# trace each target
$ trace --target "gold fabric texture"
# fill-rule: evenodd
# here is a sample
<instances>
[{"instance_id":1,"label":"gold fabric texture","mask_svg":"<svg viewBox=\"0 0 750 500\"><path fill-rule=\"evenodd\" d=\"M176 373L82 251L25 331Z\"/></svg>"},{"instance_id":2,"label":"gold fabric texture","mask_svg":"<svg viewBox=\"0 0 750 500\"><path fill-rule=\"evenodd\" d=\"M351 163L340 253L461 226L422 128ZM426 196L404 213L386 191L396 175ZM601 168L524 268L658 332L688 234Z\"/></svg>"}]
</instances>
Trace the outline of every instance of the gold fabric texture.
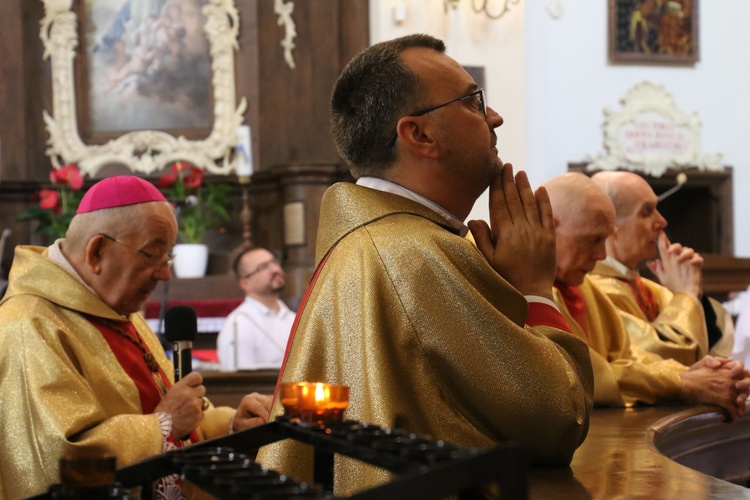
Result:
<instances>
[{"instance_id":1,"label":"gold fabric texture","mask_svg":"<svg viewBox=\"0 0 750 500\"><path fill-rule=\"evenodd\" d=\"M653 404L658 402L677 398L681 390L680 372L689 368L672 359L664 359L659 356L631 345L627 330L617 309L608 297L592 283L590 278L586 275L580 289L585 305L588 339L581 326L574 320L557 288L553 290L555 301L575 335L587 342L591 350L592 365L594 370L594 405L619 406L631 406L637 402Z\"/></svg>"},{"instance_id":2,"label":"gold fabric texture","mask_svg":"<svg viewBox=\"0 0 750 500\"><path fill-rule=\"evenodd\" d=\"M46 248L20 246L16 249L7 292L0 306L0 426L5 431L0 445L0 498L20 498L42 493L52 484L58 482L58 461L62 456L116 455L118 468L162 452L163 442L159 420L155 414L143 415L138 390L122 368L101 334L82 314L120 321L124 319L93 294L69 273L46 258ZM168 377L172 378L173 369L157 339L141 315L135 314L129 318ZM225 435L231 416L225 409L212 409L206 413L200 436L214 437L220 428Z\"/></svg>"},{"instance_id":3,"label":"gold fabric texture","mask_svg":"<svg viewBox=\"0 0 750 500\"><path fill-rule=\"evenodd\" d=\"M645 278L641 278L652 292L660 313L654 322L649 323L646 317L639 308L631 288L625 280L634 278L623 274L600 261L590 276L595 285L607 295L621 312L630 336L632 344L662 357L674 359L685 365L689 366L708 354L726 357L731 355L734 335L733 328L725 322L720 325L724 336L709 352L707 333L703 307L695 297L685 293L672 294L666 287Z\"/></svg>"},{"instance_id":4,"label":"gold fabric texture","mask_svg":"<svg viewBox=\"0 0 750 500\"><path fill-rule=\"evenodd\" d=\"M573 453L586 435L594 387L587 345L568 333L549 327L523 327L528 307L524 297L491 269L474 244L442 227L442 219L430 210L403 197L341 182L329 188L323 199L317 251L318 262L335 245L319 275L301 314L282 381L314 381L350 385L350 402L346 418L429 435L467 447L489 447L501 440L514 439L535 463L569 464ZM258 460L264 465L307 480L311 477L309 448L284 441L262 448ZM385 479L387 475L354 461L336 460L336 494L355 491ZM283 413L278 397L272 415Z\"/></svg>"}]
</instances>

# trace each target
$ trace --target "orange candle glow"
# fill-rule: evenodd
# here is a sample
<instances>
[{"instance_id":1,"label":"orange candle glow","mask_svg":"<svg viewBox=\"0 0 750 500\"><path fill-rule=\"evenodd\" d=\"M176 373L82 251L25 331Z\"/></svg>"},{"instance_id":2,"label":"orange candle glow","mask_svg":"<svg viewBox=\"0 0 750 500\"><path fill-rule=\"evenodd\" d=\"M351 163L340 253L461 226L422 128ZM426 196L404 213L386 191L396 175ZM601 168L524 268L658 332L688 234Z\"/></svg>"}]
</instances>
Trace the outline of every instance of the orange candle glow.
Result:
<instances>
[{"instance_id":1,"label":"orange candle glow","mask_svg":"<svg viewBox=\"0 0 750 500\"><path fill-rule=\"evenodd\" d=\"M347 386L303 382L297 384L298 398L297 402L300 412L300 418L305 421L310 422L320 422L325 423L338 422L343 420L343 411L348 407L349 387Z\"/></svg>"},{"instance_id":2,"label":"orange candle glow","mask_svg":"<svg viewBox=\"0 0 750 500\"><path fill-rule=\"evenodd\" d=\"M281 383L279 395L281 403L284 408L284 415L285 415L291 418L300 418L299 389L299 385L302 383L294 382Z\"/></svg>"}]
</instances>

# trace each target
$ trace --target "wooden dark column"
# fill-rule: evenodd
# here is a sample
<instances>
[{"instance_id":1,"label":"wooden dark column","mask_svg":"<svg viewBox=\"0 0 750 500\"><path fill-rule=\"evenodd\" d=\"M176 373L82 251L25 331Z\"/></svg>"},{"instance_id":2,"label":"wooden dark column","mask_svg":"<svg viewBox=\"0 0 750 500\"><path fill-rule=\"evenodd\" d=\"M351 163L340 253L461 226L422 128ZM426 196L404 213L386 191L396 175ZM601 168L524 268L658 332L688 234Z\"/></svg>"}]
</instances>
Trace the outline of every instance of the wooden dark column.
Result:
<instances>
[{"instance_id":1,"label":"wooden dark column","mask_svg":"<svg viewBox=\"0 0 750 500\"><path fill-rule=\"evenodd\" d=\"M284 245L286 259L287 287L286 293L290 306L296 308L301 300L315 269L315 251L321 201L324 192L333 183L346 175L338 165L324 164L315 165L305 164L282 167L275 170L279 175L282 188L282 206L285 238Z\"/></svg>"}]
</instances>

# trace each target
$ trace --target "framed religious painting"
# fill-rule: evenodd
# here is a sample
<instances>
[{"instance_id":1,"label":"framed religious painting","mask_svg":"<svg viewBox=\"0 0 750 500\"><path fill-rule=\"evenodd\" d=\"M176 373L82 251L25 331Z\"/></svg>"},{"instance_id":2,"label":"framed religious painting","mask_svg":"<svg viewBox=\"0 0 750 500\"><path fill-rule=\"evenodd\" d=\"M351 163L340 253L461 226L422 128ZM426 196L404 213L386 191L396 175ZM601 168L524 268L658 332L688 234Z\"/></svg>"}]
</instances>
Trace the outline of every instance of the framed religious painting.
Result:
<instances>
[{"instance_id":1,"label":"framed religious painting","mask_svg":"<svg viewBox=\"0 0 750 500\"><path fill-rule=\"evenodd\" d=\"M84 174L92 175L107 164L121 164L137 172L152 173L177 160L186 161L215 174L228 174L234 167L232 154L237 142L237 131L246 105L244 99L236 103L234 76L234 56L239 28L239 15L232 0L77 0L66 2L45 0L45 17L42 22L41 36L52 67L53 112L44 116L50 136L48 153L54 165L76 163Z\"/></svg>"},{"instance_id":2,"label":"framed religious painting","mask_svg":"<svg viewBox=\"0 0 750 500\"><path fill-rule=\"evenodd\" d=\"M609 21L608 32L609 60L614 63L643 63L689 65L699 60L699 23L698 8L699 0L609 0Z\"/></svg>"}]
</instances>

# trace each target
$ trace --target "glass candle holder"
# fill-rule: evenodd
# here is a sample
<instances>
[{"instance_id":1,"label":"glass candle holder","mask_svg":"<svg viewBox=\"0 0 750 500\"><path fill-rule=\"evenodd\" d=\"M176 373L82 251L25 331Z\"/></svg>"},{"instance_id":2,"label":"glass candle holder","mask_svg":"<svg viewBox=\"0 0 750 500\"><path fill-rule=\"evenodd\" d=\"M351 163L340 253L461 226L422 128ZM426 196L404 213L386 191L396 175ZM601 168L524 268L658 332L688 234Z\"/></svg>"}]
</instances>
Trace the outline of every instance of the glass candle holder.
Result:
<instances>
[{"instance_id":1,"label":"glass candle holder","mask_svg":"<svg viewBox=\"0 0 750 500\"><path fill-rule=\"evenodd\" d=\"M297 387L298 393L298 403L300 410L300 420L311 423L321 423L325 424L342 422L344 410L348 407L349 401L349 387L342 385L334 385L322 383L299 383Z\"/></svg>"},{"instance_id":2,"label":"glass candle holder","mask_svg":"<svg viewBox=\"0 0 750 500\"><path fill-rule=\"evenodd\" d=\"M284 410L284 415L290 418L300 418L301 410L299 403L299 385L305 383L291 382L285 382L280 385L279 394L280 400Z\"/></svg>"}]
</instances>

